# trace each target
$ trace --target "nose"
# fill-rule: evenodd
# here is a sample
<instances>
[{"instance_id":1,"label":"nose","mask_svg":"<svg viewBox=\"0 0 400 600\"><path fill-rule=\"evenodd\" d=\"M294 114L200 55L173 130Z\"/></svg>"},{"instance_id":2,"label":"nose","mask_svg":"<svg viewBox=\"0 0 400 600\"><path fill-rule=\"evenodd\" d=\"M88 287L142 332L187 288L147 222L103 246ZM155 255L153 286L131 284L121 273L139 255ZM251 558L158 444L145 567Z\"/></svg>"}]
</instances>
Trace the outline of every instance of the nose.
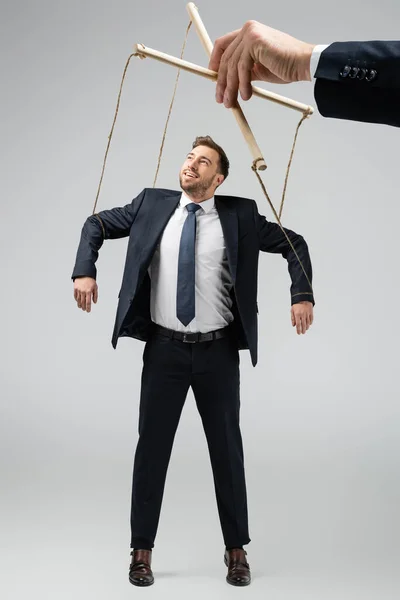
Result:
<instances>
[{"instance_id":1,"label":"nose","mask_svg":"<svg viewBox=\"0 0 400 600\"><path fill-rule=\"evenodd\" d=\"M189 159L188 163L188 167L195 171L197 170L197 159Z\"/></svg>"}]
</instances>

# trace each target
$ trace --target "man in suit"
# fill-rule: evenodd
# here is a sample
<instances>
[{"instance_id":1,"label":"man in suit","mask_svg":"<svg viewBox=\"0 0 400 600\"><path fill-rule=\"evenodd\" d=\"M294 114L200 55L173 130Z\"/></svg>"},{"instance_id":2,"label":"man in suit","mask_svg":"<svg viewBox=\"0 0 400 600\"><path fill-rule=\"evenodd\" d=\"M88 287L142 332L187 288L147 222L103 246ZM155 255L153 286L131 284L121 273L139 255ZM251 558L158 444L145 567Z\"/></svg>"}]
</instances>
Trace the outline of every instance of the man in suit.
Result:
<instances>
[{"instance_id":1,"label":"man in suit","mask_svg":"<svg viewBox=\"0 0 400 600\"><path fill-rule=\"evenodd\" d=\"M214 194L229 173L229 161L223 149L207 136L197 137L180 171L180 191L161 189L145 189L129 204L90 216L84 224L73 273L75 299L79 308L90 313L92 301L97 302L96 263L99 250L106 239L129 237L125 267L112 340L114 348L120 336L129 336L146 342L143 358L139 422L139 438L135 455L132 486L131 537L132 558L129 577L132 584L142 586L154 583L151 560L159 518L166 475L175 434L188 390L192 387L206 436L212 465L218 509L225 545L225 562L228 567L227 581L234 585L249 585L250 571L243 546L249 542L244 460L239 420L239 348L249 348L253 365L257 363L257 293L258 259L260 251L279 253L286 258L291 278L292 323L298 334L304 334L312 323L314 299L311 287L312 271L307 245L301 236L287 229L284 235L279 226L259 215L256 203L252 200Z\"/></svg>"},{"instance_id":2,"label":"man in suit","mask_svg":"<svg viewBox=\"0 0 400 600\"><path fill-rule=\"evenodd\" d=\"M335 42L329 45L314 45L300 41L285 33L276 30L255 21L249 21L239 30L226 34L217 40L209 64L210 69L218 71L216 100L229 108L233 106L239 89L242 99L247 100L252 96L251 80L261 80L273 83L286 83L316 79L314 93L319 112L326 117L400 126L400 41Z\"/></svg>"}]
</instances>

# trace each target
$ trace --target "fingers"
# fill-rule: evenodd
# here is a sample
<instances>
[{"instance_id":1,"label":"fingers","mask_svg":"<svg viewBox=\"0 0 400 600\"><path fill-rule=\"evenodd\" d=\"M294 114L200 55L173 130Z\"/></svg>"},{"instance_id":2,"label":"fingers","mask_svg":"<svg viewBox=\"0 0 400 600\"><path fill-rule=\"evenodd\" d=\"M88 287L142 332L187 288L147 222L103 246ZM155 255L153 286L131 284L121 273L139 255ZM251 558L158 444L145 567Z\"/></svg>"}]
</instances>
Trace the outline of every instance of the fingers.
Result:
<instances>
[{"instance_id":1,"label":"fingers","mask_svg":"<svg viewBox=\"0 0 400 600\"><path fill-rule=\"evenodd\" d=\"M248 100L252 96L251 80L260 80L275 83L287 83L295 81L311 80L310 71L310 60L314 46L296 39L289 35L256 21L248 21L241 29L230 33L218 39L215 44L209 63L209 68L218 72L216 99L218 103L224 103L227 108L233 107L239 90L243 100Z\"/></svg>"},{"instance_id":2,"label":"fingers","mask_svg":"<svg viewBox=\"0 0 400 600\"><path fill-rule=\"evenodd\" d=\"M78 306L84 311L86 311L86 293L84 292L80 292L80 300Z\"/></svg>"},{"instance_id":3,"label":"fingers","mask_svg":"<svg viewBox=\"0 0 400 600\"><path fill-rule=\"evenodd\" d=\"M241 97L245 102L250 99L252 95L252 83L251 85L254 64L253 60L249 54L246 54L241 57L238 63L238 69L239 89Z\"/></svg>"},{"instance_id":4,"label":"fingers","mask_svg":"<svg viewBox=\"0 0 400 600\"><path fill-rule=\"evenodd\" d=\"M234 61L233 56L236 50L240 46L242 35L240 32L233 40L223 54L218 71L218 77L216 91L216 99L219 104L223 102L228 109L233 105L237 97L238 83L236 86L236 93L233 91L235 82L238 78L237 71L237 56L240 56L240 49L239 51L239 55L236 55L236 67ZM229 94L225 96L227 86L228 76L229 76L230 85ZM227 104L228 98L230 101L228 106Z\"/></svg>"},{"instance_id":5,"label":"fingers","mask_svg":"<svg viewBox=\"0 0 400 600\"><path fill-rule=\"evenodd\" d=\"M89 291L87 292L78 290L74 290L74 297L77 303L77 307L88 313L91 312L92 298L94 303L97 303L98 297L98 290L97 285L93 291Z\"/></svg>"},{"instance_id":6,"label":"fingers","mask_svg":"<svg viewBox=\"0 0 400 600\"><path fill-rule=\"evenodd\" d=\"M236 37L241 30L236 30L225 35L217 39L214 46L210 59L208 67L211 70L219 72L220 62L222 57L226 49Z\"/></svg>"},{"instance_id":7,"label":"fingers","mask_svg":"<svg viewBox=\"0 0 400 600\"><path fill-rule=\"evenodd\" d=\"M78 308L82 308L81 295L80 291L79 290L75 290L75 295L77 303Z\"/></svg>"},{"instance_id":8,"label":"fingers","mask_svg":"<svg viewBox=\"0 0 400 600\"><path fill-rule=\"evenodd\" d=\"M92 293L91 291L86 293L86 312L88 312L88 314L91 310L92 297Z\"/></svg>"},{"instance_id":9,"label":"fingers","mask_svg":"<svg viewBox=\"0 0 400 600\"><path fill-rule=\"evenodd\" d=\"M224 65L223 67L221 66L218 72L218 78L216 88L216 92L215 96L217 103L221 104L223 101L226 87L227 67Z\"/></svg>"},{"instance_id":10,"label":"fingers","mask_svg":"<svg viewBox=\"0 0 400 600\"><path fill-rule=\"evenodd\" d=\"M74 298L77 303L78 308L84 311L89 312L91 311L92 299L95 304L98 299L98 287L96 281L93 277L84 276L74 279Z\"/></svg>"},{"instance_id":11,"label":"fingers","mask_svg":"<svg viewBox=\"0 0 400 600\"><path fill-rule=\"evenodd\" d=\"M302 323L303 323L301 318L300 315L297 315L296 318L296 324L297 334L299 335L303 333L302 329L303 325Z\"/></svg>"},{"instance_id":12,"label":"fingers","mask_svg":"<svg viewBox=\"0 0 400 600\"><path fill-rule=\"evenodd\" d=\"M239 58L241 53L241 49L240 44L228 62L228 68L226 78L226 88L224 94L223 101L226 108L232 108L236 104L238 95L239 83L239 75L237 66Z\"/></svg>"},{"instance_id":13,"label":"fingers","mask_svg":"<svg viewBox=\"0 0 400 600\"><path fill-rule=\"evenodd\" d=\"M291 316L292 326L295 327L298 335L304 335L308 330L311 326L313 322L313 310L306 310L292 307Z\"/></svg>"}]
</instances>

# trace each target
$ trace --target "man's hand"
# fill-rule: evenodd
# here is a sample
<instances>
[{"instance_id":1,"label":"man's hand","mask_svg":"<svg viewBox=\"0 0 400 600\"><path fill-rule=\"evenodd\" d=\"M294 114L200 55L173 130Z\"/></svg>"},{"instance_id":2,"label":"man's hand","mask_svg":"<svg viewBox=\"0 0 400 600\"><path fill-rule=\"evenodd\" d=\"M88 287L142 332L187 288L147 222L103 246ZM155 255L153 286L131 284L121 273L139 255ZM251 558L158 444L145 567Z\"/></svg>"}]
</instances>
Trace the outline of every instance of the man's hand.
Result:
<instances>
[{"instance_id":1,"label":"man's hand","mask_svg":"<svg viewBox=\"0 0 400 600\"><path fill-rule=\"evenodd\" d=\"M307 301L303 301L292 305L291 310L291 318L293 327L297 327L297 335L305 334L313 322L313 306L312 302Z\"/></svg>"},{"instance_id":2,"label":"man's hand","mask_svg":"<svg viewBox=\"0 0 400 600\"><path fill-rule=\"evenodd\" d=\"M260 80L275 83L286 83L311 80L310 69L310 61L314 45L303 42L287 34L271 28L256 21L248 21L241 29L227 34L217 40L208 65L211 70L218 71L218 79L216 93L216 99L218 103L224 103L227 108L234 106L237 100L238 88L243 100L249 100L252 95L251 81Z\"/></svg>"},{"instance_id":3,"label":"man's hand","mask_svg":"<svg viewBox=\"0 0 400 600\"><path fill-rule=\"evenodd\" d=\"M76 300L78 308L80 308L84 311L89 312L91 311L91 305L92 301L97 304L98 294L98 287L95 279L88 277L80 277L75 279L74 284L74 299Z\"/></svg>"}]
</instances>

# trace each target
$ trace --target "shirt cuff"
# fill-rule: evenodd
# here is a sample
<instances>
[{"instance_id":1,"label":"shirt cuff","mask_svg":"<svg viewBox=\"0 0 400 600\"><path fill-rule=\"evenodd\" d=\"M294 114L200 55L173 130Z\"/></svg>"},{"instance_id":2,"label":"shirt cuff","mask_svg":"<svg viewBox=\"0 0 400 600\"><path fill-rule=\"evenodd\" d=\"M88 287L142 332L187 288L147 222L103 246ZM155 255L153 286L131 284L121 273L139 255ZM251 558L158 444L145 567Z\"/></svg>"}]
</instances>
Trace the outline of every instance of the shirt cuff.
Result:
<instances>
[{"instance_id":1,"label":"shirt cuff","mask_svg":"<svg viewBox=\"0 0 400 600\"><path fill-rule=\"evenodd\" d=\"M329 46L329 44L327 45L316 45L312 53L310 63L310 70L311 78L314 78L318 65L321 53Z\"/></svg>"}]
</instances>

